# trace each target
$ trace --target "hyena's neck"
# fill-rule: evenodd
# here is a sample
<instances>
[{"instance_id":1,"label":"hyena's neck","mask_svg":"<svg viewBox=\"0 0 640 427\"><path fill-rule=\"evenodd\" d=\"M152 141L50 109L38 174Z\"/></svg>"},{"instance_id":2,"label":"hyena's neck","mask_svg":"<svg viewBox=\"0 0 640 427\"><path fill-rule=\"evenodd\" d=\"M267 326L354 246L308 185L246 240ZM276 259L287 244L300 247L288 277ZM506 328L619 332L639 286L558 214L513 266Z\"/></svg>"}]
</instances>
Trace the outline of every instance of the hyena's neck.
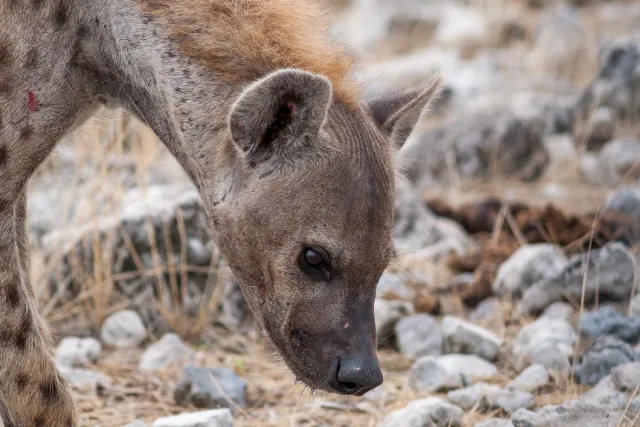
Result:
<instances>
[{"instance_id":1,"label":"hyena's neck","mask_svg":"<svg viewBox=\"0 0 640 427\"><path fill-rule=\"evenodd\" d=\"M226 83L213 72L183 56L167 38L165 28L141 13L135 2L119 2L117 6L112 4L99 7L99 13L108 24L104 25L102 40L109 40L106 45L97 46L87 43L83 47L82 58L90 72L97 73L95 92L106 97L107 104L123 107L131 111L151 128L181 164L196 186L201 190L205 181L211 182L214 166L218 162L215 157L224 147L218 147L228 129L227 123L229 109L244 86Z\"/></svg>"}]
</instances>

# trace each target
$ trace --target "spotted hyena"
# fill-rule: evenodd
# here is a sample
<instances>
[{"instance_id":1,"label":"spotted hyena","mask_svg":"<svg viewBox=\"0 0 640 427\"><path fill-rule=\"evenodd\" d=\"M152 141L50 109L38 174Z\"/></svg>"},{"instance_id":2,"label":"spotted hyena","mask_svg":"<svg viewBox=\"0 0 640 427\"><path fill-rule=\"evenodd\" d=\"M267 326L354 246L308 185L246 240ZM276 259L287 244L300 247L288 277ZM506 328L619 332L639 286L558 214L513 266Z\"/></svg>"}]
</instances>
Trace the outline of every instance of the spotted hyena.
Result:
<instances>
[{"instance_id":1,"label":"spotted hyena","mask_svg":"<svg viewBox=\"0 0 640 427\"><path fill-rule=\"evenodd\" d=\"M304 0L0 0L0 414L7 427L77 426L77 416L71 392L56 370L51 354L51 336L38 313L28 278L29 260L25 234L26 182L60 139L84 121L101 104L126 108L150 126L184 168L201 196L215 240L226 257L252 310L295 375L311 388L358 396L382 383L383 378L377 360L373 308L377 280L394 254L392 239L394 184L394 153L405 142L422 111L437 90L437 84L369 100L362 100L352 77L355 63L351 55L328 39L321 12Z\"/></svg>"}]
</instances>

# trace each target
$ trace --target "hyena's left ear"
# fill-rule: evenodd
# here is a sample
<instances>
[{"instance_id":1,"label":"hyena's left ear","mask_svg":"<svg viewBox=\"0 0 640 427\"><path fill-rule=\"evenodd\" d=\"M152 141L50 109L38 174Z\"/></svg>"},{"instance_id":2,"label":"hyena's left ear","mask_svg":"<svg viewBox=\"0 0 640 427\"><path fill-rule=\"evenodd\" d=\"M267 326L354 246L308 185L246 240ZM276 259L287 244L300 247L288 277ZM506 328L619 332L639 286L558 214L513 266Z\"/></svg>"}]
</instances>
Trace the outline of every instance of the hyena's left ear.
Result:
<instances>
[{"instance_id":1,"label":"hyena's left ear","mask_svg":"<svg viewBox=\"0 0 640 427\"><path fill-rule=\"evenodd\" d=\"M408 91L403 93L390 94L367 102L368 109L371 116L382 132L390 137L396 149L400 149L407 140L424 111L429 109L439 96L441 91L440 77L436 77L426 88Z\"/></svg>"}]
</instances>

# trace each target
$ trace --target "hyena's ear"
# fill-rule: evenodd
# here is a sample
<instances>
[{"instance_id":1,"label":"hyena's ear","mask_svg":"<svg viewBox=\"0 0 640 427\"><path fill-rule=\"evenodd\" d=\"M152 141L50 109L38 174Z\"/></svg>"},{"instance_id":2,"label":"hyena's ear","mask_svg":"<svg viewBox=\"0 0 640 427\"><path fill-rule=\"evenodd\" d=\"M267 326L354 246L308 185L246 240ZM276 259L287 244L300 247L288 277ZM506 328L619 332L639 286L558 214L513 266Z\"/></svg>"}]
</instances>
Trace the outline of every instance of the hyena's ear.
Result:
<instances>
[{"instance_id":1,"label":"hyena's ear","mask_svg":"<svg viewBox=\"0 0 640 427\"><path fill-rule=\"evenodd\" d=\"M294 138L301 138L307 135L317 134L325 120L332 97L332 86L327 78L307 72L293 69L285 69L273 73L249 86L239 97L231 109L230 126L232 138L241 151L248 154L269 150L276 140L289 141Z\"/></svg>"},{"instance_id":2,"label":"hyena's ear","mask_svg":"<svg viewBox=\"0 0 640 427\"><path fill-rule=\"evenodd\" d=\"M400 149L409 137L418 121L424 112L430 108L433 103L437 100L441 92L440 77L437 77L425 88L407 91L408 92L390 94L367 102L369 112L374 121L383 132L391 138L395 148Z\"/></svg>"}]
</instances>

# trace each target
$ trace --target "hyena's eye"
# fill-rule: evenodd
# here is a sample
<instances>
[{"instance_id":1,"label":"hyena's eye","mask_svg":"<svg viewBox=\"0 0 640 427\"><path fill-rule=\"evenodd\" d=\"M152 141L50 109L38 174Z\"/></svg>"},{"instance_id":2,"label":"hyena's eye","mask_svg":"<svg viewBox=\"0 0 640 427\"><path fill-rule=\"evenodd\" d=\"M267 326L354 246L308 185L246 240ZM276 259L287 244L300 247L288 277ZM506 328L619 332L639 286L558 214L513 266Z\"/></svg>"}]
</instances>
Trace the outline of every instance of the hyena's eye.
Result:
<instances>
[{"instance_id":1,"label":"hyena's eye","mask_svg":"<svg viewBox=\"0 0 640 427\"><path fill-rule=\"evenodd\" d=\"M315 247L304 247L300 254L300 267L305 273L315 278L324 278L329 272L329 257L327 253L323 248Z\"/></svg>"}]
</instances>

